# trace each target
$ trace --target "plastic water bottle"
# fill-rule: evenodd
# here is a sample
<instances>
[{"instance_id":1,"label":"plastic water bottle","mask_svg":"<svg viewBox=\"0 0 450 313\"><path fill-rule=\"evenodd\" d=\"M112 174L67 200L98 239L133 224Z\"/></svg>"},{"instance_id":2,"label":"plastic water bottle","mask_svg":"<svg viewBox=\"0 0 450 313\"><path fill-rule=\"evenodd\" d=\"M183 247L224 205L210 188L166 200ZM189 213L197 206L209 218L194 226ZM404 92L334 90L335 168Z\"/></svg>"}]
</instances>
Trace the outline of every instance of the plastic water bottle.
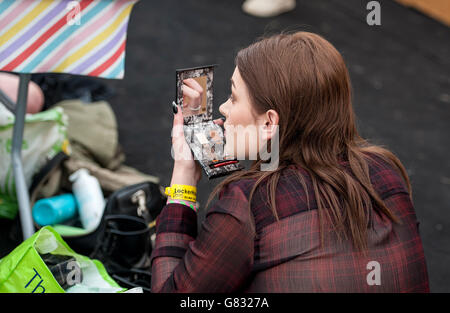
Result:
<instances>
[{"instance_id":1,"label":"plastic water bottle","mask_svg":"<svg viewBox=\"0 0 450 313\"><path fill-rule=\"evenodd\" d=\"M101 188L97 178L89 174L87 169L82 168L70 175L69 180L73 183L72 190L78 202L80 219L84 229L90 231L97 228L101 220L105 206L105 202Z\"/></svg>"}]
</instances>

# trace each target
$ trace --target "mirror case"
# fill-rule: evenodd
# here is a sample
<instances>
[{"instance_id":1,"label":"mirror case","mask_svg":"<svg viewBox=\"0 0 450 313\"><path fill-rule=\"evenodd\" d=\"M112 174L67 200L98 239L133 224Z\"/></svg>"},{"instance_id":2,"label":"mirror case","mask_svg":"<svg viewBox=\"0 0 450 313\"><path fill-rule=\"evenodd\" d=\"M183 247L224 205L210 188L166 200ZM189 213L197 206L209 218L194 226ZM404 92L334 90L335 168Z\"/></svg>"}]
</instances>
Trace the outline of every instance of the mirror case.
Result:
<instances>
[{"instance_id":1,"label":"mirror case","mask_svg":"<svg viewBox=\"0 0 450 313\"><path fill-rule=\"evenodd\" d=\"M200 164L209 179L215 178L227 175L235 171L243 169L243 167L237 160L224 155L224 150L225 140L222 128L213 122L212 114L213 108L213 88L214 68L218 65L208 65L199 67L176 70L176 104L183 108L183 90L182 92L183 80L190 78L194 78L206 77L206 91L203 95L206 99L206 107L197 114L190 114L184 117L184 132L186 140L194 155L194 157Z\"/></svg>"}]
</instances>

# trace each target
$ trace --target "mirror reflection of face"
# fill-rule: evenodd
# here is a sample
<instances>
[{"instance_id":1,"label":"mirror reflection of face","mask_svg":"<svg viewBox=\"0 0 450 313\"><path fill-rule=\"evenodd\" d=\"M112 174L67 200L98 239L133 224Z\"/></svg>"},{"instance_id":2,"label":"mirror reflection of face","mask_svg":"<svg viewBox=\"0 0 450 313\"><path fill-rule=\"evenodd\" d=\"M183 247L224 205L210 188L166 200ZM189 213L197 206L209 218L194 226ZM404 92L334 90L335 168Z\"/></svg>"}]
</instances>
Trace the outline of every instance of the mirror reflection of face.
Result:
<instances>
[{"instance_id":1,"label":"mirror reflection of face","mask_svg":"<svg viewBox=\"0 0 450 313\"><path fill-rule=\"evenodd\" d=\"M201 77L190 78L184 79L182 84L183 104L183 113L184 117L203 114L206 112L206 98L207 80L207 76L199 76Z\"/></svg>"}]
</instances>

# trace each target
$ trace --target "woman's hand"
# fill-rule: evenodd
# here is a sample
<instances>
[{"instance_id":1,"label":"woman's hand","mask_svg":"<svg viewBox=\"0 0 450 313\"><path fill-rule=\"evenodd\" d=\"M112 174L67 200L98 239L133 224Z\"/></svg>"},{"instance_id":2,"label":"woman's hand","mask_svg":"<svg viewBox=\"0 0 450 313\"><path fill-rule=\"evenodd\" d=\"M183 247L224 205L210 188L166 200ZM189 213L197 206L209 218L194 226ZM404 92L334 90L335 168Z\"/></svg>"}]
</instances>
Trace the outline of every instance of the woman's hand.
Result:
<instances>
[{"instance_id":1,"label":"woman's hand","mask_svg":"<svg viewBox=\"0 0 450 313\"><path fill-rule=\"evenodd\" d=\"M182 108L178 105L178 112L174 114L172 134L172 145L174 161L174 165L171 183L171 185L176 184L181 184L193 186L196 186L202 175L200 165L195 160L185 138L183 126L184 124Z\"/></svg>"},{"instance_id":2,"label":"woman's hand","mask_svg":"<svg viewBox=\"0 0 450 313\"><path fill-rule=\"evenodd\" d=\"M172 134L172 145L174 161L174 165L171 184L181 184L193 186L196 186L202 175L201 168L194 158L185 138L183 126L184 124L183 113L180 106L178 106L178 112L174 114ZM213 121L215 123L222 126L224 120L220 118Z\"/></svg>"},{"instance_id":3,"label":"woman's hand","mask_svg":"<svg viewBox=\"0 0 450 313\"><path fill-rule=\"evenodd\" d=\"M182 91L183 93L183 107L186 115L190 115L189 111L194 114L200 110L202 103L204 91L202 87L194 78L183 79Z\"/></svg>"}]
</instances>

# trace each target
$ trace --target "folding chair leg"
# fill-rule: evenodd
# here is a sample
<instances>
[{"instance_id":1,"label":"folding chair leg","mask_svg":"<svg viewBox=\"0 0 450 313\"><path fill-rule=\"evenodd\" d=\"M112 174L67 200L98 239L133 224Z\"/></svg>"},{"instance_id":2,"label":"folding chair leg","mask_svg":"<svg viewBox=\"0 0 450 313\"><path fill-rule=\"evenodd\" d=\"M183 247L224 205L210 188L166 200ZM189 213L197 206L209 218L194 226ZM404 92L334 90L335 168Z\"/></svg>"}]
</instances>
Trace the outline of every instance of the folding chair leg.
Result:
<instances>
[{"instance_id":1,"label":"folding chair leg","mask_svg":"<svg viewBox=\"0 0 450 313\"><path fill-rule=\"evenodd\" d=\"M14 113L15 111L15 106L11 99L1 90L0 91L0 102L1 102L5 105L7 109Z\"/></svg>"},{"instance_id":2,"label":"folding chair leg","mask_svg":"<svg viewBox=\"0 0 450 313\"><path fill-rule=\"evenodd\" d=\"M20 218L24 240L33 235L34 231L34 226L32 218L28 188L26 184L23 168L21 155L23 136L25 121L26 108L28 92L28 87L30 79L30 74L20 74L20 79L17 104L15 110L15 121L13 130L13 134L11 150L12 150L11 157L15 182L16 192L18 201Z\"/></svg>"}]
</instances>

